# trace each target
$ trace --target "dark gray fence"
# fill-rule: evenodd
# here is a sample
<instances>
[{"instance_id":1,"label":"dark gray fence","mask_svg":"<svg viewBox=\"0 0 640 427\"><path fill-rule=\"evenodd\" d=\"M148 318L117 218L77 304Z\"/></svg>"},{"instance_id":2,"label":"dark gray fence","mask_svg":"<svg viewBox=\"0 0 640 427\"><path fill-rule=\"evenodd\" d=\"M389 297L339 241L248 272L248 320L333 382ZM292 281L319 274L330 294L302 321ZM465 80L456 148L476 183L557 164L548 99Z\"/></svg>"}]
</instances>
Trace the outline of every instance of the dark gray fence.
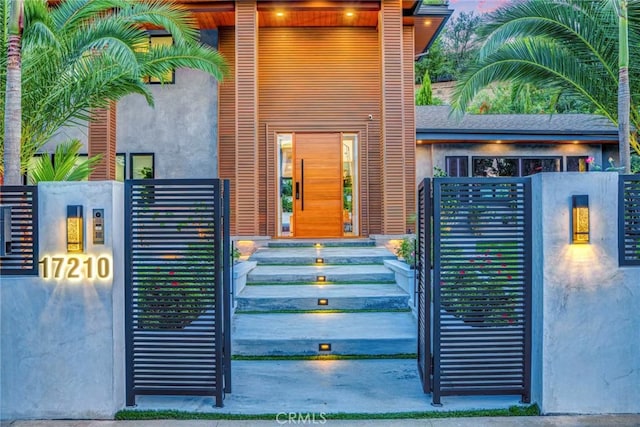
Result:
<instances>
[{"instance_id":1,"label":"dark gray fence","mask_svg":"<svg viewBox=\"0 0 640 427\"><path fill-rule=\"evenodd\" d=\"M228 217L228 188L220 179L203 180L134 180L125 182L125 249L126 269L125 278L127 362L126 369L127 391L127 405L135 405L135 395L207 395L215 397L217 406L222 406L223 390L230 391L229 304L230 288L229 239L224 223Z\"/></svg>"},{"instance_id":2,"label":"dark gray fence","mask_svg":"<svg viewBox=\"0 0 640 427\"><path fill-rule=\"evenodd\" d=\"M529 179L435 178L433 182L433 311L427 299L420 306L425 325L432 315L432 351L433 359L431 386L434 404L441 404L441 395L519 394L526 403L530 398L531 358L531 192ZM421 265L419 288L424 295L428 297L428 262ZM418 352L425 358L429 347L428 334L421 339L425 347ZM430 243L425 237L421 242L425 254ZM428 221L421 219L419 227L428 227ZM421 198L426 197L427 191L422 191Z\"/></svg>"},{"instance_id":3,"label":"dark gray fence","mask_svg":"<svg viewBox=\"0 0 640 427\"><path fill-rule=\"evenodd\" d=\"M416 246L416 293L418 320L417 352L418 362L418 369L424 392L427 393L431 392L432 361L431 354L431 322L430 315L431 293L431 220L432 216L431 201L431 184L429 179L424 179L419 186L418 191L417 237Z\"/></svg>"},{"instance_id":4,"label":"dark gray fence","mask_svg":"<svg viewBox=\"0 0 640 427\"><path fill-rule=\"evenodd\" d=\"M619 231L618 235L619 241L619 265L640 265L640 176L636 175L620 175L619 180Z\"/></svg>"},{"instance_id":5,"label":"dark gray fence","mask_svg":"<svg viewBox=\"0 0 640 427\"><path fill-rule=\"evenodd\" d=\"M11 219L10 236L6 236L11 242L8 253L0 258L0 275L25 275L38 276L38 270L38 190L37 186L0 186L0 206L11 207Z\"/></svg>"}]
</instances>

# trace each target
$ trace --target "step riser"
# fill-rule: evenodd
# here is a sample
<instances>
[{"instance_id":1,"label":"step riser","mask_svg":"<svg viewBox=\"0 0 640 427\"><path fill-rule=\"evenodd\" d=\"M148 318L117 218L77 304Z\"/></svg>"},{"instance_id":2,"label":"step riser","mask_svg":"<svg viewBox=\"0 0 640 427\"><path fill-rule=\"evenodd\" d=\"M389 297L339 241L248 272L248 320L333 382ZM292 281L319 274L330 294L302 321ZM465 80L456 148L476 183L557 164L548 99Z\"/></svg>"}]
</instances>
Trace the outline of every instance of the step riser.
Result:
<instances>
[{"instance_id":1,"label":"step riser","mask_svg":"<svg viewBox=\"0 0 640 427\"><path fill-rule=\"evenodd\" d=\"M406 309L408 306L408 296L406 297L373 297L361 298L357 297L351 298L328 298L329 305L318 305L318 298L238 298L236 311L261 311L265 312L274 311L299 310L387 310Z\"/></svg>"},{"instance_id":2,"label":"step riser","mask_svg":"<svg viewBox=\"0 0 640 427\"><path fill-rule=\"evenodd\" d=\"M379 256L363 257L343 257L337 256L323 257L323 264L316 264L316 257L276 257L260 256L254 255L251 259L252 261L256 261L261 265L314 265L318 266L325 265L359 265L382 264L386 260L397 258L392 257Z\"/></svg>"},{"instance_id":3,"label":"step riser","mask_svg":"<svg viewBox=\"0 0 640 427\"><path fill-rule=\"evenodd\" d=\"M283 268L283 273L277 274L270 274L250 273L247 279L247 283L292 283L296 282L301 283L318 283L318 276L325 276L325 282L336 283L369 283L380 282L387 283L395 281L395 277L392 272L386 273L373 273L369 274L357 273L326 273L319 271L315 273L291 274L286 272L286 268Z\"/></svg>"},{"instance_id":4,"label":"step riser","mask_svg":"<svg viewBox=\"0 0 640 427\"><path fill-rule=\"evenodd\" d=\"M271 340L267 341L247 340L237 340L232 343L233 354L239 356L298 356L321 355L388 355L416 353L417 344L415 339L406 339L366 340L355 339L345 340L331 340L321 341L310 339L305 339L293 341L287 340ZM331 343L331 351L319 351L320 343Z\"/></svg>"}]
</instances>

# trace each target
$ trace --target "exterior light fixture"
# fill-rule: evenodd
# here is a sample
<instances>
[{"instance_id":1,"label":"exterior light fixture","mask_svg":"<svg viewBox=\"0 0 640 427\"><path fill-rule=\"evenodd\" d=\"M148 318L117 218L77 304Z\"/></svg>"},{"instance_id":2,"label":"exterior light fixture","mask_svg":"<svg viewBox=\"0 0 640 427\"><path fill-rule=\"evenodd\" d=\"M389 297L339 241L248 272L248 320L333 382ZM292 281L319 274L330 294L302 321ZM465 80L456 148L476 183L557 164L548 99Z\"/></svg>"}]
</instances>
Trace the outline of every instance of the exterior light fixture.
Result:
<instances>
[{"instance_id":1,"label":"exterior light fixture","mask_svg":"<svg viewBox=\"0 0 640 427\"><path fill-rule=\"evenodd\" d=\"M317 300L317 305L322 306L328 306L329 302L327 298L321 298Z\"/></svg>"},{"instance_id":2,"label":"exterior light fixture","mask_svg":"<svg viewBox=\"0 0 640 427\"><path fill-rule=\"evenodd\" d=\"M344 14L348 17L352 17L354 16L354 12L350 11L348 11Z\"/></svg>"},{"instance_id":3,"label":"exterior light fixture","mask_svg":"<svg viewBox=\"0 0 640 427\"><path fill-rule=\"evenodd\" d=\"M322 248L322 244L320 243L316 243L315 242L314 247L318 248Z\"/></svg>"},{"instance_id":4,"label":"exterior light fixture","mask_svg":"<svg viewBox=\"0 0 640 427\"><path fill-rule=\"evenodd\" d=\"M84 239L83 208L81 205L67 205L67 252L72 253L82 253L84 250Z\"/></svg>"},{"instance_id":5,"label":"exterior light fixture","mask_svg":"<svg viewBox=\"0 0 640 427\"><path fill-rule=\"evenodd\" d=\"M320 276L316 276L316 281L319 282L326 282L326 276L322 275L318 275Z\"/></svg>"},{"instance_id":6,"label":"exterior light fixture","mask_svg":"<svg viewBox=\"0 0 640 427\"><path fill-rule=\"evenodd\" d=\"M331 351L331 344L329 343L320 343L319 346L319 351Z\"/></svg>"},{"instance_id":7,"label":"exterior light fixture","mask_svg":"<svg viewBox=\"0 0 640 427\"><path fill-rule=\"evenodd\" d=\"M584 244L589 243L590 238L589 213L589 204L588 195L572 195L572 232L571 243L576 244Z\"/></svg>"},{"instance_id":8,"label":"exterior light fixture","mask_svg":"<svg viewBox=\"0 0 640 427\"><path fill-rule=\"evenodd\" d=\"M324 263L324 259L322 258L316 258L315 261L315 263L319 264L323 264Z\"/></svg>"}]
</instances>

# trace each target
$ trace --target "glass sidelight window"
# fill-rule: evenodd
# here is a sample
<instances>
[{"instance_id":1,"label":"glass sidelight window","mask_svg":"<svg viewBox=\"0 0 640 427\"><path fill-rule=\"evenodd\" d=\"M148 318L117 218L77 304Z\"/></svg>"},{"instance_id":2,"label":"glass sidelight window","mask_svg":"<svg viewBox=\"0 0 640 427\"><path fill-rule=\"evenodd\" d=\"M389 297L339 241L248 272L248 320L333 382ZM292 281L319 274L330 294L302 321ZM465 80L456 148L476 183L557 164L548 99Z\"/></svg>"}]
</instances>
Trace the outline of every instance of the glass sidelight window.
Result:
<instances>
[{"instance_id":1,"label":"glass sidelight window","mask_svg":"<svg viewBox=\"0 0 640 427\"><path fill-rule=\"evenodd\" d=\"M278 154L279 176L279 196L280 200L279 209L279 227L278 236L288 237L293 235L293 141L293 134L277 134Z\"/></svg>"},{"instance_id":2,"label":"glass sidelight window","mask_svg":"<svg viewBox=\"0 0 640 427\"><path fill-rule=\"evenodd\" d=\"M345 236L350 236L357 235L357 196L357 181L356 183L357 176L356 163L357 157L356 153L357 145L357 134L342 134L342 147L343 151L342 155L343 173L343 232Z\"/></svg>"}]
</instances>

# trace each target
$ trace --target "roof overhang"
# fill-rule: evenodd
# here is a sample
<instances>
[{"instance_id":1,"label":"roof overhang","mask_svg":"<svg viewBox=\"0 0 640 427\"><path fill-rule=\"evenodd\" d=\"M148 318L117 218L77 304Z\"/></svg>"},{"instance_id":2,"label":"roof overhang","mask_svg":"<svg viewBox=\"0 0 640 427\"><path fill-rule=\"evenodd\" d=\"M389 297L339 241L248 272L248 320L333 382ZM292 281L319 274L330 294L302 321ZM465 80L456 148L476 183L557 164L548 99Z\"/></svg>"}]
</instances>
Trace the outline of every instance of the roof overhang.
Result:
<instances>
[{"instance_id":1,"label":"roof overhang","mask_svg":"<svg viewBox=\"0 0 640 427\"><path fill-rule=\"evenodd\" d=\"M563 132L553 131L545 132L537 131L528 133L522 130L509 130L489 131L485 132L457 130L416 129L416 140L423 141L427 144L434 143L483 143L499 141L508 142L521 142L519 143L534 142L573 143L577 141L584 142L591 142L601 144L618 144L618 135L616 131L606 132Z\"/></svg>"},{"instance_id":2,"label":"roof overhang","mask_svg":"<svg viewBox=\"0 0 640 427\"><path fill-rule=\"evenodd\" d=\"M415 58L417 60L427 53L429 48L437 38L454 11L448 8L448 2L444 2L440 5L424 4L422 0L418 0L409 11L405 10L405 23L411 23L415 29Z\"/></svg>"}]
</instances>

